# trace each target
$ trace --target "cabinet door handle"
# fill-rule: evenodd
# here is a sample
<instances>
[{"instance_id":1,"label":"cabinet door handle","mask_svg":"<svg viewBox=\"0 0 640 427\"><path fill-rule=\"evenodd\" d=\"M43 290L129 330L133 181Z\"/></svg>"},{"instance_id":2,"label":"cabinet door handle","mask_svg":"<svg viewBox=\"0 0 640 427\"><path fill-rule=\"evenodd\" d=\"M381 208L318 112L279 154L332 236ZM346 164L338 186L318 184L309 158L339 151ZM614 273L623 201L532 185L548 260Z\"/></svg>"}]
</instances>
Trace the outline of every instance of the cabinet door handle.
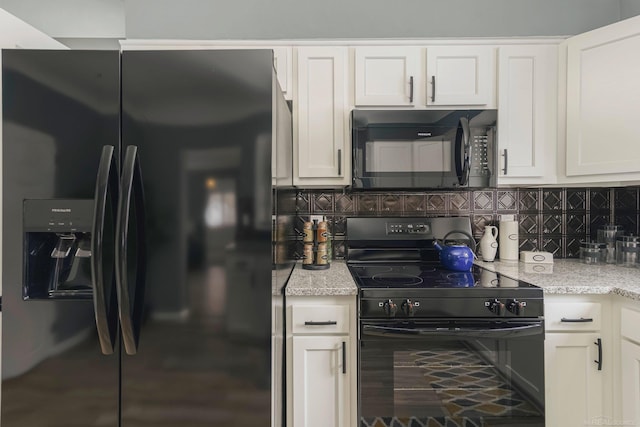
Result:
<instances>
[{"instance_id":1,"label":"cabinet door handle","mask_svg":"<svg viewBox=\"0 0 640 427\"><path fill-rule=\"evenodd\" d=\"M414 97L414 77L412 76L410 76L409 81L410 89L409 102L412 103L413 103Z\"/></svg>"},{"instance_id":2,"label":"cabinet door handle","mask_svg":"<svg viewBox=\"0 0 640 427\"><path fill-rule=\"evenodd\" d=\"M507 149L503 149L503 153L502 155L504 158L504 164L503 171L503 175L507 175L508 165L508 153Z\"/></svg>"},{"instance_id":3,"label":"cabinet door handle","mask_svg":"<svg viewBox=\"0 0 640 427\"><path fill-rule=\"evenodd\" d=\"M569 318L563 318L562 317L561 322L566 323L586 323L593 322L593 318L581 318L577 319Z\"/></svg>"},{"instance_id":4,"label":"cabinet door handle","mask_svg":"<svg viewBox=\"0 0 640 427\"><path fill-rule=\"evenodd\" d=\"M346 343L344 340L342 343L342 373L345 374L346 374Z\"/></svg>"},{"instance_id":5,"label":"cabinet door handle","mask_svg":"<svg viewBox=\"0 0 640 427\"><path fill-rule=\"evenodd\" d=\"M600 338L598 338L596 342L594 342L598 349L598 359L593 361L597 364L598 368L598 372L602 370L602 342Z\"/></svg>"},{"instance_id":6,"label":"cabinet door handle","mask_svg":"<svg viewBox=\"0 0 640 427\"><path fill-rule=\"evenodd\" d=\"M436 86L435 75L433 75L431 79L432 91L431 100L433 104L435 101Z\"/></svg>"},{"instance_id":7,"label":"cabinet door handle","mask_svg":"<svg viewBox=\"0 0 640 427\"><path fill-rule=\"evenodd\" d=\"M337 151L338 161L338 176L341 176L342 174L342 149L338 149Z\"/></svg>"},{"instance_id":8,"label":"cabinet door handle","mask_svg":"<svg viewBox=\"0 0 640 427\"><path fill-rule=\"evenodd\" d=\"M305 326L322 326L337 325L337 321L305 321Z\"/></svg>"}]
</instances>

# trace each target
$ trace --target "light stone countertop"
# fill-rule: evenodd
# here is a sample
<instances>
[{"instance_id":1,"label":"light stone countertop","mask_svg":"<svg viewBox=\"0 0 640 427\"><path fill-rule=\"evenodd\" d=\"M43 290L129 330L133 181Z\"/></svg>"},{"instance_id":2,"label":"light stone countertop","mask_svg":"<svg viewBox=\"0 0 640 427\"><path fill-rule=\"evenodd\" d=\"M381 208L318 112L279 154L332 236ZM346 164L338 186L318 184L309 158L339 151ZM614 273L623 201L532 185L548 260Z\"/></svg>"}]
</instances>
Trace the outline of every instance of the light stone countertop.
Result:
<instances>
[{"instance_id":1,"label":"light stone countertop","mask_svg":"<svg viewBox=\"0 0 640 427\"><path fill-rule=\"evenodd\" d=\"M545 294L614 294L640 301L640 269L622 267L611 264L592 265L583 263L576 259L555 259L553 264L527 264L515 261L475 262L480 266L512 278L530 283L543 288ZM344 261L337 260L332 262L329 270L304 270L301 263L297 263L285 290L286 296L328 296L357 295L357 287Z\"/></svg>"},{"instance_id":2,"label":"light stone countertop","mask_svg":"<svg viewBox=\"0 0 640 427\"><path fill-rule=\"evenodd\" d=\"M603 264L595 265L582 263L579 259L555 259L553 264L527 264L515 261L476 262L476 264L514 279L520 280L542 287L545 294L617 294L635 300L640 300L640 269L623 267L612 264Z\"/></svg>"},{"instance_id":3,"label":"light stone countertop","mask_svg":"<svg viewBox=\"0 0 640 427\"><path fill-rule=\"evenodd\" d=\"M298 262L293 271L285 289L285 296L342 296L357 295L358 291L357 287L344 261L336 260L331 262L329 269L323 270L306 270L302 268L302 263Z\"/></svg>"}]
</instances>

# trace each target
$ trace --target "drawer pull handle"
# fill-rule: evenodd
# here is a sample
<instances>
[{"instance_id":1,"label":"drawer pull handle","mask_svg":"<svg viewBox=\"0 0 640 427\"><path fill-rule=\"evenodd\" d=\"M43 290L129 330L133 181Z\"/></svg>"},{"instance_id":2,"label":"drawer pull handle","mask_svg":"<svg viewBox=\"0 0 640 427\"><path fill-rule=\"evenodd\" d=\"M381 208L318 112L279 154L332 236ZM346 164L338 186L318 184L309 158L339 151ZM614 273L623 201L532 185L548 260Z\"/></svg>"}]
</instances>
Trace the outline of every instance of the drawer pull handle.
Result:
<instances>
[{"instance_id":1,"label":"drawer pull handle","mask_svg":"<svg viewBox=\"0 0 640 427\"><path fill-rule=\"evenodd\" d=\"M346 343L344 340L342 343L342 373L345 374L346 374Z\"/></svg>"},{"instance_id":2,"label":"drawer pull handle","mask_svg":"<svg viewBox=\"0 0 640 427\"><path fill-rule=\"evenodd\" d=\"M563 318L562 317L561 322L566 323L586 323L593 322L593 318L583 318L575 319L567 318Z\"/></svg>"},{"instance_id":3,"label":"drawer pull handle","mask_svg":"<svg viewBox=\"0 0 640 427\"><path fill-rule=\"evenodd\" d=\"M322 326L337 325L337 321L305 321L305 326Z\"/></svg>"},{"instance_id":4,"label":"drawer pull handle","mask_svg":"<svg viewBox=\"0 0 640 427\"><path fill-rule=\"evenodd\" d=\"M598 349L598 359L593 362L597 364L597 370L600 371L602 370L602 356L603 358L602 349L602 343L601 338L598 338L596 342L594 342Z\"/></svg>"}]
</instances>

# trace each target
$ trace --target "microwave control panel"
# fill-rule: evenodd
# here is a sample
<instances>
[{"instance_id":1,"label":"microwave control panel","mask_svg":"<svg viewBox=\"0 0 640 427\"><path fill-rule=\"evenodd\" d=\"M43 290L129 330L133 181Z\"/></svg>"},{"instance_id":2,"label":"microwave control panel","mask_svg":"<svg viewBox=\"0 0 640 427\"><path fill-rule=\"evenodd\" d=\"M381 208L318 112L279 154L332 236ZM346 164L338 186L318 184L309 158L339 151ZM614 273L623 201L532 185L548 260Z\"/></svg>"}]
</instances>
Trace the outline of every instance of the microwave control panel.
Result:
<instances>
[{"instance_id":1,"label":"microwave control panel","mask_svg":"<svg viewBox=\"0 0 640 427\"><path fill-rule=\"evenodd\" d=\"M488 160L488 135L474 135L471 143L470 174L474 176L481 176L490 175Z\"/></svg>"}]
</instances>

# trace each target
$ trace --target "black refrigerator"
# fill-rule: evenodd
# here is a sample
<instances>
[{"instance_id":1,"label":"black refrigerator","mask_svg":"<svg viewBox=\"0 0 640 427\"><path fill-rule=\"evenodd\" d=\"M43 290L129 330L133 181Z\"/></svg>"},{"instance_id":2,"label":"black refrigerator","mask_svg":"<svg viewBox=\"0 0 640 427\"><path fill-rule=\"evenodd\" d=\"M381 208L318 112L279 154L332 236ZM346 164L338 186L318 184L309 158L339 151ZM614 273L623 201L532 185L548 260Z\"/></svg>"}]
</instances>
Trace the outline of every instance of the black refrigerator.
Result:
<instances>
[{"instance_id":1,"label":"black refrigerator","mask_svg":"<svg viewBox=\"0 0 640 427\"><path fill-rule=\"evenodd\" d=\"M281 426L283 343L282 329L283 289L293 266L279 237L291 221L278 215L278 198L290 196L291 113L277 83L270 50L188 51L50 51L4 50L2 56L2 379L0 424L4 427L173 426Z\"/></svg>"}]
</instances>

